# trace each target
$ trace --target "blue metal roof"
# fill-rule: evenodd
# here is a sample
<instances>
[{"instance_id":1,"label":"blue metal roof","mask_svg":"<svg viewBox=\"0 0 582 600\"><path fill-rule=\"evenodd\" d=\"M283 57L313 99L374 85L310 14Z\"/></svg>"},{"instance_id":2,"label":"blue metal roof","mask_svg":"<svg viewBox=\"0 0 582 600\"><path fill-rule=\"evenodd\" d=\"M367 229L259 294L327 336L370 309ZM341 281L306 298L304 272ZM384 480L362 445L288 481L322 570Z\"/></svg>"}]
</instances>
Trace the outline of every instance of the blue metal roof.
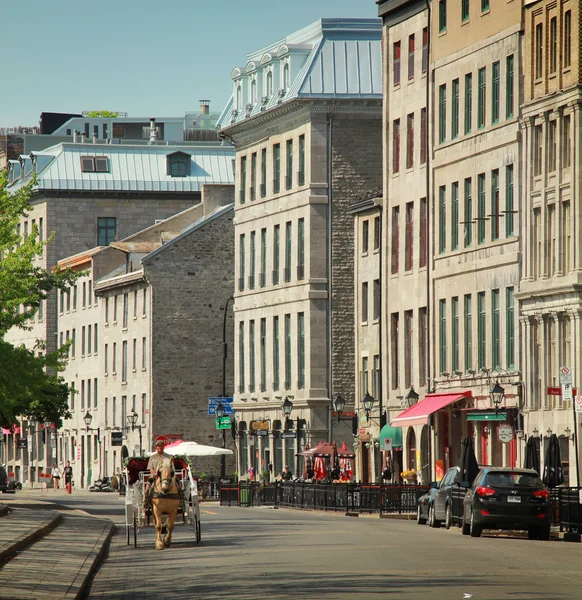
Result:
<instances>
[{"instance_id":1,"label":"blue metal roof","mask_svg":"<svg viewBox=\"0 0 582 600\"><path fill-rule=\"evenodd\" d=\"M113 145L61 143L36 155L37 175L36 189L43 190L157 192L200 192L203 184L234 184L233 162L235 154L233 147L215 144L171 145L164 146L150 145ZM190 175L183 177L173 177L167 174L167 156L176 152L181 152L191 155ZM107 157L109 161L109 171L105 173L81 172L81 156L92 156ZM15 191L30 180L31 173L12 182L8 189ZM21 157L29 161L31 157Z\"/></svg>"},{"instance_id":2,"label":"blue metal roof","mask_svg":"<svg viewBox=\"0 0 582 600\"><path fill-rule=\"evenodd\" d=\"M218 121L218 127L224 128L274 108L281 104L297 98L382 99L382 28L381 19L322 19L305 28L261 49L247 55L246 66L235 68L231 76L235 82L242 82L242 105L236 108L234 95L230 98ZM280 69L283 60L290 60L290 79L288 88L275 84L271 97L266 97L262 79L262 72L268 65L275 64L275 68ZM258 92L255 104L249 103L249 77L256 73Z\"/></svg>"}]
</instances>

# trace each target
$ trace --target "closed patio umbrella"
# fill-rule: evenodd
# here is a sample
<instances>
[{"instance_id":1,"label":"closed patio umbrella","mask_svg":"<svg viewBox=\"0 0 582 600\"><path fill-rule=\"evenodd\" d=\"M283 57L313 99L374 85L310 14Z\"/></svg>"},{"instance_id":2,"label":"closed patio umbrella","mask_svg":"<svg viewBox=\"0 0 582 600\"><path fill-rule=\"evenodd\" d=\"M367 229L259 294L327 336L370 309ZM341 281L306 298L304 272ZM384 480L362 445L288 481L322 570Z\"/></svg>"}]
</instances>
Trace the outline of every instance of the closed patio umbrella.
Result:
<instances>
[{"instance_id":1,"label":"closed patio umbrella","mask_svg":"<svg viewBox=\"0 0 582 600\"><path fill-rule=\"evenodd\" d=\"M455 478L456 483L467 482L471 486L479 471L479 467L477 461L475 453L474 440L472 436L465 436L461 443L461 450L459 462L459 467L460 469Z\"/></svg>"},{"instance_id":2,"label":"closed patio umbrella","mask_svg":"<svg viewBox=\"0 0 582 600\"><path fill-rule=\"evenodd\" d=\"M539 438L533 437L535 436L530 436L527 441L525 449L524 468L534 469L540 475L540 459L538 443Z\"/></svg>"},{"instance_id":3,"label":"closed patio umbrella","mask_svg":"<svg viewBox=\"0 0 582 600\"><path fill-rule=\"evenodd\" d=\"M543 478L543 483L550 488L554 488L562 484L564 480L561 462L560 450L558 438L555 434L552 434L549 439L547 448L545 454Z\"/></svg>"}]
</instances>

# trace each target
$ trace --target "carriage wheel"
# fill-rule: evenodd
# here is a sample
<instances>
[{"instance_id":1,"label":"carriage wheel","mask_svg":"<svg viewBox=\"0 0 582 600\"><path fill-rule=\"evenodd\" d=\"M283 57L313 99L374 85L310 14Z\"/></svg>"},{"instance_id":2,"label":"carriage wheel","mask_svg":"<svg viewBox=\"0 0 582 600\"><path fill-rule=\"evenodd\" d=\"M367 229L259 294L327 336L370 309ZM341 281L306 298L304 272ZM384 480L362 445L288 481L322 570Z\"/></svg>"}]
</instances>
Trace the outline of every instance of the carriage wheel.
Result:
<instances>
[{"instance_id":1,"label":"carriage wheel","mask_svg":"<svg viewBox=\"0 0 582 600\"><path fill-rule=\"evenodd\" d=\"M199 518L195 515L195 525L196 543L199 544L201 540L201 526Z\"/></svg>"},{"instance_id":2,"label":"carriage wheel","mask_svg":"<svg viewBox=\"0 0 582 600\"><path fill-rule=\"evenodd\" d=\"M130 545L130 530L131 526L129 525L126 526L127 540L127 545Z\"/></svg>"},{"instance_id":3,"label":"carriage wheel","mask_svg":"<svg viewBox=\"0 0 582 600\"><path fill-rule=\"evenodd\" d=\"M134 543L134 547L137 548L137 515L135 510L134 509L133 520L133 531ZM128 532L128 539L129 537L129 530Z\"/></svg>"}]
</instances>

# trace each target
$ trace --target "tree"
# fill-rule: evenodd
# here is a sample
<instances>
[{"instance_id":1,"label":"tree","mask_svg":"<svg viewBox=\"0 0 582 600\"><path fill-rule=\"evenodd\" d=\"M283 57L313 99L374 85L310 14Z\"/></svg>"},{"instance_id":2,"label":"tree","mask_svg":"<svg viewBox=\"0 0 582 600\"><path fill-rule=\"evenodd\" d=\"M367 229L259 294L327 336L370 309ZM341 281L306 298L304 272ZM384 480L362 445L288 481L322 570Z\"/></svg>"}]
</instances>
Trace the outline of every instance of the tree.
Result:
<instances>
[{"instance_id":1,"label":"tree","mask_svg":"<svg viewBox=\"0 0 582 600\"><path fill-rule=\"evenodd\" d=\"M19 229L20 218L27 216L35 180L14 193L6 191L7 173L4 169L0 174L0 410L0 424L6 427L13 425L19 416L34 417L37 421L54 423L58 427L62 425L62 419L69 417L68 406L69 388L59 374L65 368L68 344L54 352L46 353L46 343L40 339L32 349L21 346L15 346L6 340L6 335L10 329L31 330L30 321L36 314L41 302L47 299L53 290L67 290L81 274L69 270L49 271L38 264L38 259L53 236L43 242L39 238L38 228L35 224L27 238L22 239Z\"/></svg>"},{"instance_id":2,"label":"tree","mask_svg":"<svg viewBox=\"0 0 582 600\"><path fill-rule=\"evenodd\" d=\"M85 116L89 118L115 118L119 116L119 112L113 112L105 110L101 110L103 111L93 111L85 112L84 115Z\"/></svg>"}]
</instances>

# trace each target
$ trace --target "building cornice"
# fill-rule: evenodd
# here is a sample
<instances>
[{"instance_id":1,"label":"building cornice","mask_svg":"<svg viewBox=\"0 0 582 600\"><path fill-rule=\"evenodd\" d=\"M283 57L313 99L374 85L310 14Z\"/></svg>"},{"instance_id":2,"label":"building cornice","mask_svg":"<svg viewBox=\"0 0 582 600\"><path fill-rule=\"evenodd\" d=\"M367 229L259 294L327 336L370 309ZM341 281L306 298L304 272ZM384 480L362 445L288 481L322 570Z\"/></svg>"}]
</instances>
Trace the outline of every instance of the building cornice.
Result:
<instances>
[{"instance_id":1,"label":"building cornice","mask_svg":"<svg viewBox=\"0 0 582 600\"><path fill-rule=\"evenodd\" d=\"M94 284L94 291L96 295L100 295L104 292L113 289L121 288L134 283L147 281L144 273L141 270L99 281Z\"/></svg>"}]
</instances>

